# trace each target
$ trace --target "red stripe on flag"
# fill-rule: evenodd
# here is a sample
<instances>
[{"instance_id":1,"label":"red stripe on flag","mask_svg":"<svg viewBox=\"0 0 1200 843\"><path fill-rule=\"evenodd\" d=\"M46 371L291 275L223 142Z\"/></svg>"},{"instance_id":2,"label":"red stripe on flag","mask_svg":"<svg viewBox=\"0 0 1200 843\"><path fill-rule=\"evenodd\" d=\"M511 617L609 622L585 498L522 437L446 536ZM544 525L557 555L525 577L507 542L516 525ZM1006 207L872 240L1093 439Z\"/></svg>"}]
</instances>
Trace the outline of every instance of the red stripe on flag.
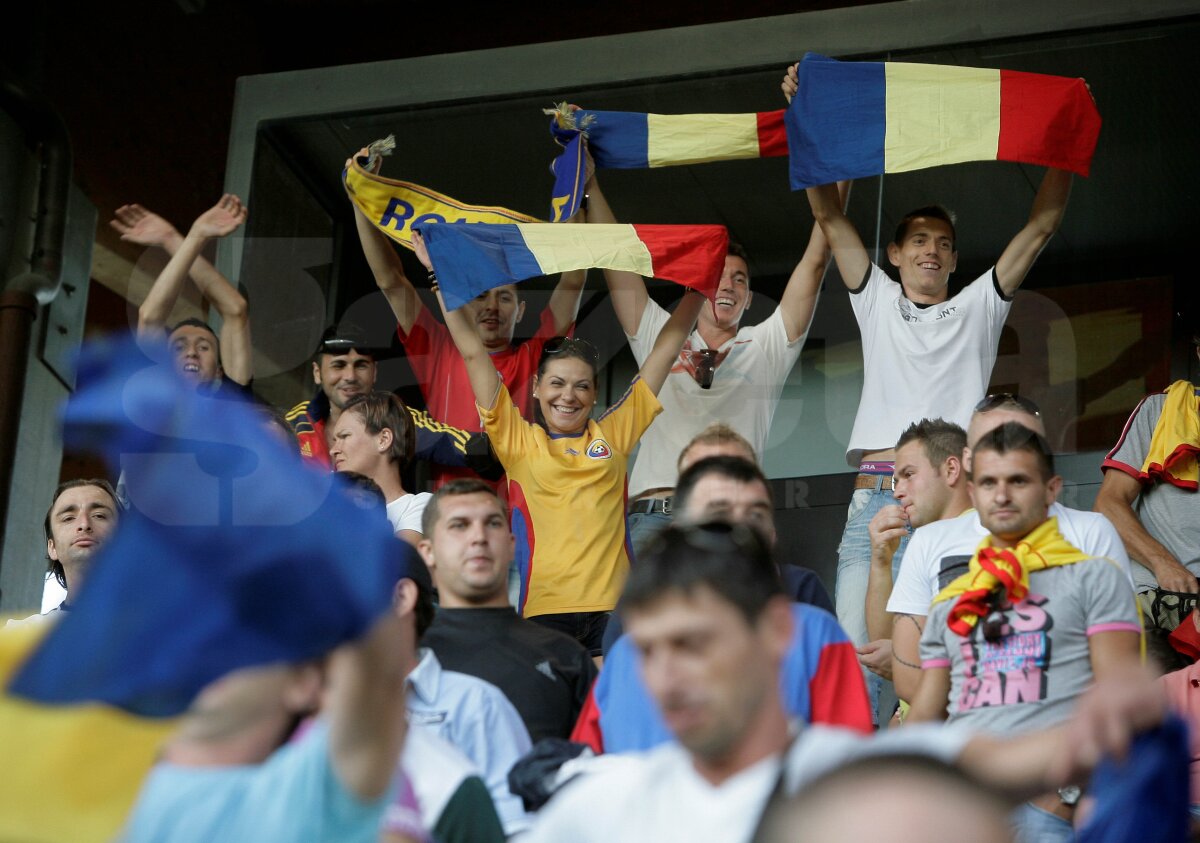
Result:
<instances>
[{"instance_id":1,"label":"red stripe on flag","mask_svg":"<svg viewBox=\"0 0 1200 843\"><path fill-rule=\"evenodd\" d=\"M1001 70L1000 129L997 159L1037 164L1071 171L1087 177L1101 126L1101 118L1083 80L1029 73Z\"/></svg>"},{"instance_id":2,"label":"red stripe on flag","mask_svg":"<svg viewBox=\"0 0 1200 843\"><path fill-rule=\"evenodd\" d=\"M756 113L760 157L782 157L788 155L788 146L784 118L785 110Z\"/></svg>"},{"instance_id":3,"label":"red stripe on flag","mask_svg":"<svg viewBox=\"0 0 1200 843\"><path fill-rule=\"evenodd\" d=\"M655 277L681 284L702 293L712 300L718 290L729 243L728 233L725 227L716 225L692 226L658 225L636 225L632 227L651 254Z\"/></svg>"}]
</instances>

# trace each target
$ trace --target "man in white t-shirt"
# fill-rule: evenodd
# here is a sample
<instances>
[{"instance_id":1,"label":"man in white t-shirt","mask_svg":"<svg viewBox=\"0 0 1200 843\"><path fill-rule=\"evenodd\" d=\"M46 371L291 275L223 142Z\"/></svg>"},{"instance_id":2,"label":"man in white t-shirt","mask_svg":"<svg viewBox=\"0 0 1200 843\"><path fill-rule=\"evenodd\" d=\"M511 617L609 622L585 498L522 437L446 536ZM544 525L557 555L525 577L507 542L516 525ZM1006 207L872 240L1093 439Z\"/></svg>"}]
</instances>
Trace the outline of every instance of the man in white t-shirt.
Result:
<instances>
[{"instance_id":1,"label":"man in white t-shirt","mask_svg":"<svg viewBox=\"0 0 1200 843\"><path fill-rule=\"evenodd\" d=\"M988 533L974 508L956 517L925 526L915 531L902 561L886 608L892 616L893 682L900 700L911 700L920 679L919 643L933 597L945 586L967 570L967 563ZM1130 565L1124 546L1113 525L1101 514L1067 508L1056 501L1050 506L1049 515L1058 519L1059 529L1068 542L1092 556L1110 558L1128 574ZM968 431L968 442L973 443L1006 422L1015 422L1043 436L1045 427L1037 407L1028 399L1006 394L997 394L984 399L973 413ZM964 452L963 461L969 471L971 455L969 446Z\"/></svg>"},{"instance_id":2,"label":"man in white t-shirt","mask_svg":"<svg viewBox=\"0 0 1200 843\"><path fill-rule=\"evenodd\" d=\"M924 418L940 418L966 427L973 405L986 394L1001 332L1014 295L1045 245L1058 229L1065 211L1072 181L1070 172L1048 169L1035 196L1029 219L1000 255L994 266L951 297L948 278L957 266L956 235L953 216L941 206L931 205L910 212L900 220L886 254L901 279L898 284L873 262L854 225L844 212L833 184L807 189L814 216L830 245L862 335L864 384L847 451L847 462L860 468L841 543L835 589L839 621L858 645L867 640L863 605L869 570L868 522L881 507L892 504L891 479L897 437L909 423ZM790 67L781 87L789 98L796 90L796 66Z\"/></svg>"},{"instance_id":3,"label":"man in white t-shirt","mask_svg":"<svg viewBox=\"0 0 1200 843\"><path fill-rule=\"evenodd\" d=\"M789 724L779 692L780 668L791 638L792 613L765 540L747 527L713 524L668 528L632 570L621 602L630 634L640 652L644 682L677 740L644 753L595 758L540 811L525 843L712 840L733 843L750 842L773 796L790 794L812 779L854 758L879 753L917 753L953 762L997 788L1030 790L1061 785L1079 774L1078 764L1103 741L1100 753L1161 719L1164 705L1149 681L1111 686L1089 697L1072 726L1072 740L1064 727L1013 741L976 736L949 727L912 727L869 738L838 728Z\"/></svg>"},{"instance_id":4,"label":"man in white t-shirt","mask_svg":"<svg viewBox=\"0 0 1200 843\"><path fill-rule=\"evenodd\" d=\"M705 307L658 396L664 411L645 432L629 479L629 532L635 557L653 534L670 524L671 498L679 473L675 460L692 438L713 422L724 422L746 438L758 455L764 454L773 418L789 373L799 357L812 318L828 257L824 238L815 225L806 249L788 281L779 305L770 316L758 325L741 327L740 321L751 300L748 258L741 246L731 242L714 304ZM646 359L670 313L648 297L645 280L635 273L604 270L615 312L639 366ZM587 185L588 200L587 223L617 222L593 174Z\"/></svg>"}]
</instances>

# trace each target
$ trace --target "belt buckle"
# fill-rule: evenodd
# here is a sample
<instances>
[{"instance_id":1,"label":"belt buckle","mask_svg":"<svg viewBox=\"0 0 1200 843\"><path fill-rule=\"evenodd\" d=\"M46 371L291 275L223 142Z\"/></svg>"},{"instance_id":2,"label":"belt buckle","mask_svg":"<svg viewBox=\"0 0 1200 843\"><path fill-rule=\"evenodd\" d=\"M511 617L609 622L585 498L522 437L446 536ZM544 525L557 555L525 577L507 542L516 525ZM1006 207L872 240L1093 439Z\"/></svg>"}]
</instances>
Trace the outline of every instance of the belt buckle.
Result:
<instances>
[{"instance_id":1,"label":"belt buckle","mask_svg":"<svg viewBox=\"0 0 1200 843\"><path fill-rule=\"evenodd\" d=\"M671 515L672 509L672 497L667 497L662 499L663 505L663 515Z\"/></svg>"}]
</instances>

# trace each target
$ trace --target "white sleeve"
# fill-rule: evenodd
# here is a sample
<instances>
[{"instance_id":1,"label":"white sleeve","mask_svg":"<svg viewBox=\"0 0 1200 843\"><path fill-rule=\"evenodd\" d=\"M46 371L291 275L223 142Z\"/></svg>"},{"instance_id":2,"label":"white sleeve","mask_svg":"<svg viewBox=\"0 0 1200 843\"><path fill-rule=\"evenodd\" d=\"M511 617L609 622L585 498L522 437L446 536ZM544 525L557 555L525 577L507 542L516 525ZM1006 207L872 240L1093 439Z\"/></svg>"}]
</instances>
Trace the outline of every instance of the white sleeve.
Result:
<instances>
[{"instance_id":1,"label":"white sleeve","mask_svg":"<svg viewBox=\"0 0 1200 843\"><path fill-rule=\"evenodd\" d=\"M1083 546L1079 548L1092 556L1105 557L1113 561L1122 571L1133 586L1133 580L1130 561L1122 540L1114 526L1108 518L1102 514L1085 512L1086 517L1081 534L1080 541Z\"/></svg>"},{"instance_id":2,"label":"white sleeve","mask_svg":"<svg viewBox=\"0 0 1200 843\"><path fill-rule=\"evenodd\" d=\"M928 538L929 532L919 527L913 534L904 553L886 608L889 613L927 616L932 599L936 591L937 573L937 560L930 558L934 551Z\"/></svg>"},{"instance_id":3,"label":"white sleeve","mask_svg":"<svg viewBox=\"0 0 1200 843\"><path fill-rule=\"evenodd\" d=\"M669 312L656 303L653 299L648 298L641 318L636 335L626 335L629 345L639 369L652 350L659 334L669 318Z\"/></svg>"},{"instance_id":4,"label":"white sleeve","mask_svg":"<svg viewBox=\"0 0 1200 843\"><path fill-rule=\"evenodd\" d=\"M777 307L772 314L762 322L746 329L747 333L755 343L761 347L769 367L760 382L773 384L785 381L800 355L807 335L807 329L792 342L788 342L786 325L781 310Z\"/></svg>"},{"instance_id":5,"label":"white sleeve","mask_svg":"<svg viewBox=\"0 0 1200 843\"><path fill-rule=\"evenodd\" d=\"M932 757L951 764L956 762L973 736L973 732L962 727L943 724L916 724L900 729L888 729L868 737L840 728L824 726L809 726L804 729L787 758L787 784L789 792L794 792L823 775L860 758L900 754L914 754Z\"/></svg>"},{"instance_id":6,"label":"white sleeve","mask_svg":"<svg viewBox=\"0 0 1200 843\"><path fill-rule=\"evenodd\" d=\"M887 285L895 283L882 269L872 262L865 279L856 290L848 293L853 312L860 326L870 318L872 314L877 308L877 304L887 289Z\"/></svg>"}]
</instances>

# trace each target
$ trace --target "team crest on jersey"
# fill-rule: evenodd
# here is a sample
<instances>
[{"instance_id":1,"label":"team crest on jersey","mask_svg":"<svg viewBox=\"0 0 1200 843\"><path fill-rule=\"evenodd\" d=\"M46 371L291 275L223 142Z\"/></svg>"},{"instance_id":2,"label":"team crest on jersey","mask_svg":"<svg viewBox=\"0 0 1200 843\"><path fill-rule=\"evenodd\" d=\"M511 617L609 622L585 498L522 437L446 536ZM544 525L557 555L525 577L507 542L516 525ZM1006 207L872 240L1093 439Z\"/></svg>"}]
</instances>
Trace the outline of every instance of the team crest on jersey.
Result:
<instances>
[{"instance_id":1,"label":"team crest on jersey","mask_svg":"<svg viewBox=\"0 0 1200 843\"><path fill-rule=\"evenodd\" d=\"M612 454L611 449L607 443L601 439L596 439L591 442L588 447L586 453L589 458L600 460L611 458Z\"/></svg>"}]
</instances>

